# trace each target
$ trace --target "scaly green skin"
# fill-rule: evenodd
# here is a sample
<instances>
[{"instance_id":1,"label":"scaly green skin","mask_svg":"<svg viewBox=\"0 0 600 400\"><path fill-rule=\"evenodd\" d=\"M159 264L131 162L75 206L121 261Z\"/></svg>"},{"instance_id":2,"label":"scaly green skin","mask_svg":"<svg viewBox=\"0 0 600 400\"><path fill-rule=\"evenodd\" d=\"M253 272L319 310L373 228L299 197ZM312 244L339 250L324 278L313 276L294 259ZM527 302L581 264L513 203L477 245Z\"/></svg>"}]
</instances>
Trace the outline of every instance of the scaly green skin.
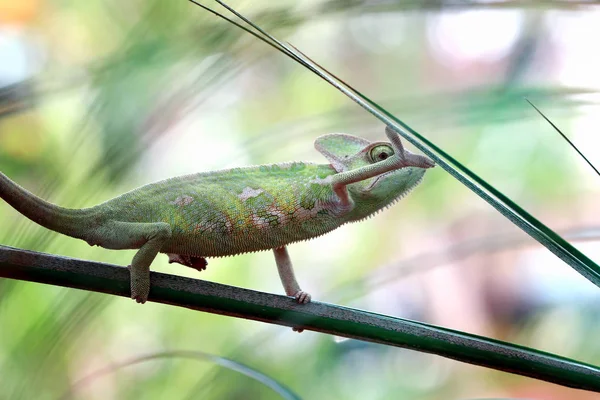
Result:
<instances>
[{"instance_id":1,"label":"scaly green skin","mask_svg":"<svg viewBox=\"0 0 600 400\"><path fill-rule=\"evenodd\" d=\"M332 163L321 165L297 162L216 171L173 178L144 186L91 208L74 210L58 207L34 196L0 173L0 196L25 216L50 229L110 249L139 249L131 264L132 297L141 303L147 299L149 288L149 267L158 252L167 253L171 262L176 262L201 270L207 265L204 257L217 257L270 249L274 249L279 272L287 294L294 295L301 304L310 301L310 296L298 287L285 245L322 235L348 222L360 220L388 206L418 184L426 169L434 165L428 160L382 142L374 143L348 135L335 134L320 137L315 145ZM381 157L381 149L389 157L387 162L373 157ZM394 160L393 151L404 156Z\"/></svg>"},{"instance_id":2,"label":"scaly green skin","mask_svg":"<svg viewBox=\"0 0 600 400\"><path fill-rule=\"evenodd\" d=\"M208 257L217 257L270 249L323 234L339 226L341 220L334 215L334 194L330 186L319 183L336 172L330 166L299 163L288 163L217 171L174 178L141 187L98 206L106 218L130 222L167 222L171 228L171 237L164 245L161 252Z\"/></svg>"}]
</instances>

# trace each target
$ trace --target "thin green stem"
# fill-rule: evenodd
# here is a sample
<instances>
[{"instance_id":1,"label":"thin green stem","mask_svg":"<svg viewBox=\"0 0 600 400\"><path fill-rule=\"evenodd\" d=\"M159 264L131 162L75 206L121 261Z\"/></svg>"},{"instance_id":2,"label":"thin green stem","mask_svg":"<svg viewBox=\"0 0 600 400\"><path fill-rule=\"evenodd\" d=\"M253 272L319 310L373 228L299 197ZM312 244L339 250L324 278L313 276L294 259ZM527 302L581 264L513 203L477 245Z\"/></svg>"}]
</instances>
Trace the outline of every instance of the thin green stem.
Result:
<instances>
[{"instance_id":1,"label":"thin green stem","mask_svg":"<svg viewBox=\"0 0 600 400\"><path fill-rule=\"evenodd\" d=\"M543 118L559 133L576 152L581 156L596 173L600 176L600 172L596 168L585 156L565 134L534 105L529 99L525 98L525 99Z\"/></svg>"}]
</instances>

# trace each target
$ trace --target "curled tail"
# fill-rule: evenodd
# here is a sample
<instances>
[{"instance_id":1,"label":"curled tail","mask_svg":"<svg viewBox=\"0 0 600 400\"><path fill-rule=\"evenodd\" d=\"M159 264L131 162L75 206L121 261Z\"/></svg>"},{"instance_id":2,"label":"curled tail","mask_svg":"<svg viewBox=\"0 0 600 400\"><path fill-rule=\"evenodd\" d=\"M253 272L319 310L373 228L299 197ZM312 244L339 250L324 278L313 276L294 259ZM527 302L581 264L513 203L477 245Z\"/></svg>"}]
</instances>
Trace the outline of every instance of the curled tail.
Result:
<instances>
[{"instance_id":1,"label":"curled tail","mask_svg":"<svg viewBox=\"0 0 600 400\"><path fill-rule=\"evenodd\" d=\"M68 209L55 205L40 198L23 188L0 172L0 197L4 200L19 212L31 220L46 228L72 237L81 238L85 230L87 217L89 213L89 209Z\"/></svg>"}]
</instances>

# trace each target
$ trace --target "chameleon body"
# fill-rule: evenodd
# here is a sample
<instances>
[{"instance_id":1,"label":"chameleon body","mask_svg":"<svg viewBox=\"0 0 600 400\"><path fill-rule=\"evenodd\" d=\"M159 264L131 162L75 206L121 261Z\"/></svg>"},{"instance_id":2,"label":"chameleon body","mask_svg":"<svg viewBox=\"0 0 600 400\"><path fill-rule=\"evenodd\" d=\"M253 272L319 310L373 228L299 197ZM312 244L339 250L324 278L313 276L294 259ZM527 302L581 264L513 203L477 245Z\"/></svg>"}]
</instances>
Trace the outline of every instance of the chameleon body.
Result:
<instances>
[{"instance_id":1,"label":"chameleon body","mask_svg":"<svg viewBox=\"0 0 600 400\"><path fill-rule=\"evenodd\" d=\"M364 139L344 134L332 134L319 137L315 143L316 148L328 158L330 165L295 162L239 168L201 173L172 178L143 186L91 208L69 209L53 205L23 189L4 175L0 173L0 196L22 214L46 228L110 249L139 249L130 265L132 298L142 303L146 301L149 291L149 266L159 251L168 254L169 260L200 270L206 267L205 257L219 257L263 250L273 249L282 282L287 294L294 296L300 304L310 301L310 295L299 289L285 245L327 233L346 223L361 220L392 204L420 182L426 169L434 165L430 160L404 150L396 133L388 129L387 136L396 139L400 147L384 142L372 143Z\"/></svg>"}]
</instances>

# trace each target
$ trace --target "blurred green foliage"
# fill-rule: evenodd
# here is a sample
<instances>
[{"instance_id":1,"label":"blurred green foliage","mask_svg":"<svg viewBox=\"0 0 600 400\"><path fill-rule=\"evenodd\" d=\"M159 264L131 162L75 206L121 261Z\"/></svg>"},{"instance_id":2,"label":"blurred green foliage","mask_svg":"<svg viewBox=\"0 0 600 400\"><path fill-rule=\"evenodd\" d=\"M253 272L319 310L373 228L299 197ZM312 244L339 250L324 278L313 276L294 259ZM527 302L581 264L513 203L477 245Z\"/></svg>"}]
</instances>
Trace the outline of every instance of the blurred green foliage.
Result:
<instances>
[{"instance_id":1,"label":"blurred green foliage","mask_svg":"<svg viewBox=\"0 0 600 400\"><path fill-rule=\"evenodd\" d=\"M4 22L9 30L17 25L19 43L38 56L30 58L33 74L0 94L0 170L36 194L67 207L87 207L150 181L178 174L233 166L294 160L323 161L311 146L317 135L340 130L376 140L383 139L383 128L354 104L277 52L186 2L38 1L27 18ZM527 96L569 135L584 116L597 113L597 85L567 86L558 71L565 62L551 34L557 20L563 29L575 29L571 18L591 12L584 4L551 2L515 4L469 2L463 9L497 13L512 12L521 16L518 34L502 57L471 59L439 53L431 30L443 17L454 18L460 10L440 2L361 2L318 1L309 3L256 1L231 3L270 31L291 42L425 135L554 229L597 226L597 179L522 98ZM596 289L542 250L462 186L438 169L404 201L368 221L348 226L317 240L290 246L301 282L318 299L335 303L348 294L339 285L358 287L347 305L425 321L538 348L599 365L600 355ZM0 280L0 399L58 398L74 382L93 371L136 356L175 350L196 350L233 359L278 380L306 399L389 398L434 399L444 398L513 397L592 399L588 394L427 355L306 332L299 336L288 329L152 304L140 306L131 301L54 287ZM127 367L77 388L73 398L173 398L194 399L279 398L273 391L255 381L212 363L173 358ZM2 205L0 244L126 265L133 253L104 250L49 232ZM505 233L528 244L525 248L483 252L442 266L386 280L384 287L367 285L384 265L391 269L404 259L460 242ZM272 292L281 291L271 254L263 253L211 261L201 278ZM196 272L168 264L163 256L152 265L157 270L197 277ZM490 35L479 25L471 35ZM0 71L11 59L1 53ZM598 256L592 246L584 246L587 255Z\"/></svg>"}]
</instances>

